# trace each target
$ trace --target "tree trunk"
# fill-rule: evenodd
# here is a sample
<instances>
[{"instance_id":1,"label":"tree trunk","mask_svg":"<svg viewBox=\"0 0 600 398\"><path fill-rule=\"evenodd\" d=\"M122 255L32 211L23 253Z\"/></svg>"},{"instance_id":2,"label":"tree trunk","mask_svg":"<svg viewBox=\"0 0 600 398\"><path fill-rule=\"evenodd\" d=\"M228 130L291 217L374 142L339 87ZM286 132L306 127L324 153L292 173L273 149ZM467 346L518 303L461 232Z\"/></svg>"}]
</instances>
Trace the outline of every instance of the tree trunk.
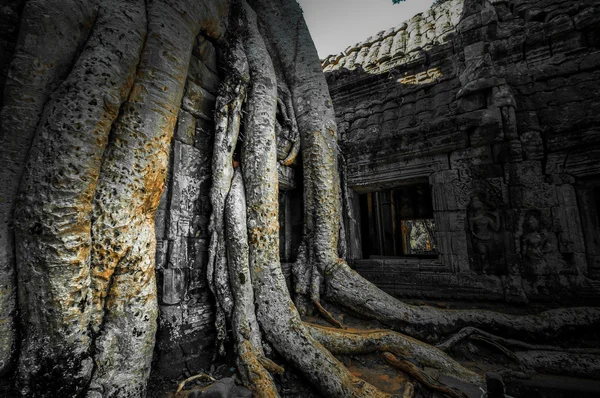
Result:
<instances>
[{"instance_id":1,"label":"tree trunk","mask_svg":"<svg viewBox=\"0 0 600 398\"><path fill-rule=\"evenodd\" d=\"M85 0L64 1L54 5L41 0L28 2L23 11L18 42L4 89L4 105L0 113L0 158L3 162L3 166L0 170L0 185L2 189L0 200L0 376L6 374L13 365L16 346L15 314L16 310L15 249L13 217L15 201L30 149L40 117L49 96L67 75L84 43L95 20L97 9Z\"/></svg>"},{"instance_id":2,"label":"tree trunk","mask_svg":"<svg viewBox=\"0 0 600 398\"><path fill-rule=\"evenodd\" d=\"M101 7L92 33L71 72L46 104L29 157L16 209L16 230L20 293L19 299L24 333L19 368L19 373L24 393L55 395L55 390L66 396L73 395L89 381L93 364L88 352L90 347L89 320L90 279L89 262L91 243L90 233L92 201L110 128L130 89L145 34L145 12L141 1L123 2L115 1Z\"/></svg>"},{"instance_id":3,"label":"tree trunk","mask_svg":"<svg viewBox=\"0 0 600 398\"><path fill-rule=\"evenodd\" d=\"M169 148L182 96L193 44L200 28L201 7L191 1L171 3L167 0L157 0L148 5L148 33L134 85L127 102L123 107L104 157L95 199L92 229L92 329L95 333L95 370L90 389L105 396L143 396L150 368L156 332L157 304L154 263L155 259L154 217L164 186L168 163Z\"/></svg>"},{"instance_id":4,"label":"tree trunk","mask_svg":"<svg viewBox=\"0 0 600 398\"><path fill-rule=\"evenodd\" d=\"M257 28L256 15L250 7L245 5L248 21L248 35L245 44L250 70L251 81L248 98L248 113L246 121L246 137L242 151L242 165L246 192L248 233L250 246L250 267L255 296L257 318L267 339L284 358L293 364L327 395L335 397L377 397L385 395L367 383L355 377L328 351L312 338L304 326L287 290L279 262L277 158L275 144L275 116L277 101L277 85L274 69L262 38Z\"/></svg>"},{"instance_id":5,"label":"tree trunk","mask_svg":"<svg viewBox=\"0 0 600 398\"><path fill-rule=\"evenodd\" d=\"M419 366L434 367L444 374L478 386L484 382L482 376L460 365L449 356L450 349L468 338L495 348L525 369L596 377L600 367L597 353L535 345L503 337L520 336L550 339L563 332L600 326L600 310L586 307L554 310L535 315L517 316L486 311L449 310L408 305L388 295L355 273L340 257L341 207L336 118L316 51L296 0L250 0L252 7L243 1L141 0L69 1L49 6L44 1L30 0L25 10L19 43L6 88L6 101L1 113L2 153L9 165L0 171L0 183L7 187L0 204L0 375L7 374L15 348L14 293L15 246L22 333L18 385L25 396L144 397L154 346L157 312L154 217L165 184L171 140L182 100L193 45L200 30L225 49L224 82L220 89L215 116L216 129L213 156L208 281L217 305L218 339L222 354L230 322L241 381L259 397L276 397L278 387L273 374L284 370L267 357L274 351L328 397L387 397L391 396L351 374L334 355L376 353L426 387L458 398L465 395L430 378ZM281 269L279 245L278 166L292 166L300 148L304 179L304 237L293 271L294 306ZM325 299L401 331L345 329L320 303ZM316 310L339 329L326 328L306 323L300 317ZM278 165L276 125L293 144L287 156L281 155ZM401 396L413 396L412 382L406 382ZM435 347L421 341L436 342L445 337L449 339ZM224 38L230 5L229 33ZM240 140L241 160L234 154Z\"/></svg>"}]
</instances>

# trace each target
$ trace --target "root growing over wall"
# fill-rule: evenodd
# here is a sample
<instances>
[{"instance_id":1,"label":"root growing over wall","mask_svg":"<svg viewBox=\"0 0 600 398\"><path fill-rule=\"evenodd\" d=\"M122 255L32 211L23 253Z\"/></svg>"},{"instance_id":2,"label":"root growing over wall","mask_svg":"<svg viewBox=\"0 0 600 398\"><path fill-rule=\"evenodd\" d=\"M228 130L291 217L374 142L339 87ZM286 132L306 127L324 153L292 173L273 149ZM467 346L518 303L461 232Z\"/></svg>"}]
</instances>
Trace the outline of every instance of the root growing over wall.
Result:
<instances>
[{"instance_id":1,"label":"root growing over wall","mask_svg":"<svg viewBox=\"0 0 600 398\"><path fill-rule=\"evenodd\" d=\"M259 397L278 397L275 375L293 366L328 397L394 397L353 375L334 355L381 353L387 362L426 387L449 396L461 397L465 394L434 381L420 367L433 367L443 374L481 387L483 376L465 368L449 356L452 347L469 338L495 348L527 371L565 373L598 378L599 354L530 343L522 339L551 339L563 332L600 326L600 309L587 307L552 310L537 315L517 316L487 311L446 310L408 305L388 295L356 274L340 257L341 205L336 120L319 59L297 3L291 0L216 1L210 2L156 0L109 1L73 14L83 25L94 19L94 28L67 23L69 51L56 52L56 69L28 89L37 93L21 129L27 137L7 135L6 129L19 127L6 111L21 106L12 88L3 111L3 140L13 147L32 145L28 157L13 157L17 173L12 178L8 205L2 205L2 250L13 245L5 225L14 215L16 258L23 338L18 367L21 392L38 396L144 396L152 355L157 313L155 270L154 216L165 184L169 150L194 41L200 29L222 43L225 50L224 81L217 100L213 157L208 282L216 303L219 353L223 353L230 324L242 382ZM293 298L287 290L279 258L277 123L278 111L292 143L290 153L278 163L289 167L301 153L304 179L304 240L294 268ZM346 329L321 304L326 300L383 323L396 331ZM10 286L2 291L2 314L11 332L14 253L4 250L0 269ZM305 323L301 317L316 311L338 328L327 328ZM32 50L23 45L13 62L27 64L27 52ZM231 5L228 36L219 27ZM399 396L414 396L413 384L408 382ZM18 200L14 185L23 173ZM4 358L12 356L12 349L0 351ZM30 8L34 17L45 10ZM59 24L49 17L43 24ZM11 348L17 338L10 332Z\"/></svg>"}]
</instances>

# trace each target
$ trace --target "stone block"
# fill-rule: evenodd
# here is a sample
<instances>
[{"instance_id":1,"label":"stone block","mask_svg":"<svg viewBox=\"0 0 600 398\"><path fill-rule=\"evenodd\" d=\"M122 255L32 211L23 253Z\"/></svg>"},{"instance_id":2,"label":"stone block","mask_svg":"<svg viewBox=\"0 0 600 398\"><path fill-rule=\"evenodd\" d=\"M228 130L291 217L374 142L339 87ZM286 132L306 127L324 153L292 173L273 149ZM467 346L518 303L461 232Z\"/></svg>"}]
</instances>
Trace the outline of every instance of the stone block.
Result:
<instances>
[{"instance_id":1,"label":"stone block","mask_svg":"<svg viewBox=\"0 0 600 398\"><path fill-rule=\"evenodd\" d=\"M504 135L501 114L499 108L490 108L482 111L481 114L481 118L479 124L475 127L468 128L470 141L472 147L488 145L493 142L502 140Z\"/></svg>"},{"instance_id":2,"label":"stone block","mask_svg":"<svg viewBox=\"0 0 600 398\"><path fill-rule=\"evenodd\" d=\"M464 230L451 233L451 243L452 253L455 255L460 256L468 253L467 244L466 233L464 229Z\"/></svg>"},{"instance_id":3,"label":"stone block","mask_svg":"<svg viewBox=\"0 0 600 398\"><path fill-rule=\"evenodd\" d=\"M182 102L182 108L196 117L211 121L213 120L216 100L215 96L198 85L189 79L188 79L186 83L185 93Z\"/></svg>"},{"instance_id":4,"label":"stone block","mask_svg":"<svg viewBox=\"0 0 600 398\"><path fill-rule=\"evenodd\" d=\"M202 35L198 35L196 42L193 48L193 54L209 68L209 69L218 74L217 61L217 54L216 50L214 46L207 38Z\"/></svg>"},{"instance_id":5,"label":"stone block","mask_svg":"<svg viewBox=\"0 0 600 398\"><path fill-rule=\"evenodd\" d=\"M583 10L579 13L573 17L573 19L575 26L578 30L594 25L600 24L600 10L596 7L588 7Z\"/></svg>"},{"instance_id":6,"label":"stone block","mask_svg":"<svg viewBox=\"0 0 600 398\"><path fill-rule=\"evenodd\" d=\"M444 211L434 211L434 221L435 225L436 237L440 234L438 233L448 232L450 229L449 222L449 218L448 213L450 212Z\"/></svg>"},{"instance_id":7,"label":"stone block","mask_svg":"<svg viewBox=\"0 0 600 398\"><path fill-rule=\"evenodd\" d=\"M566 208L558 207L552 207L553 226L553 230L558 232L558 238L559 250L564 253L583 253L585 249L578 209L571 207Z\"/></svg>"},{"instance_id":8,"label":"stone block","mask_svg":"<svg viewBox=\"0 0 600 398\"><path fill-rule=\"evenodd\" d=\"M456 169L467 168L471 166L475 166L489 164L493 164L493 156L490 147L478 147L474 148L469 148L453 151L450 155L450 161L451 169Z\"/></svg>"},{"instance_id":9,"label":"stone block","mask_svg":"<svg viewBox=\"0 0 600 398\"><path fill-rule=\"evenodd\" d=\"M468 170L470 173L470 177L477 180L481 180L494 179L499 177L503 177L503 170L501 165L497 164L489 164L487 165L473 166Z\"/></svg>"},{"instance_id":10,"label":"stone block","mask_svg":"<svg viewBox=\"0 0 600 398\"><path fill-rule=\"evenodd\" d=\"M485 108L487 104L485 93L481 92L475 92L475 93L468 95L462 97L458 99L457 104L457 111L460 113L472 112L473 111Z\"/></svg>"},{"instance_id":11,"label":"stone block","mask_svg":"<svg viewBox=\"0 0 600 398\"><path fill-rule=\"evenodd\" d=\"M575 30L575 26L572 19L566 14L562 14L557 16L548 22L544 26L545 34L549 37L557 35L563 33L573 31Z\"/></svg>"},{"instance_id":12,"label":"stone block","mask_svg":"<svg viewBox=\"0 0 600 398\"><path fill-rule=\"evenodd\" d=\"M517 139L508 142L494 143L492 146L493 158L496 163L519 162L523 160L523 150L521 141Z\"/></svg>"},{"instance_id":13,"label":"stone block","mask_svg":"<svg viewBox=\"0 0 600 398\"><path fill-rule=\"evenodd\" d=\"M560 231L559 236L559 248L561 252L576 253L585 253L585 243L576 195L574 188L570 185L565 184L557 187L558 207L552 209L555 230Z\"/></svg>"},{"instance_id":14,"label":"stone block","mask_svg":"<svg viewBox=\"0 0 600 398\"><path fill-rule=\"evenodd\" d=\"M492 94L490 98L490 105L498 107L515 107L516 105L515 98L508 85L501 85L492 88Z\"/></svg>"},{"instance_id":15,"label":"stone block","mask_svg":"<svg viewBox=\"0 0 600 398\"><path fill-rule=\"evenodd\" d=\"M507 106L501 108L502 121L503 121L505 139L510 141L517 140L519 137L517 127L517 121L515 109L513 106Z\"/></svg>"},{"instance_id":16,"label":"stone block","mask_svg":"<svg viewBox=\"0 0 600 398\"><path fill-rule=\"evenodd\" d=\"M459 206L456 195L454 183L448 183L446 184L440 184L432 186L432 195L433 209L437 211L459 210Z\"/></svg>"},{"instance_id":17,"label":"stone block","mask_svg":"<svg viewBox=\"0 0 600 398\"><path fill-rule=\"evenodd\" d=\"M169 241L168 264L168 268L173 269L183 269L189 267L188 256L188 241L187 237L179 237L176 239Z\"/></svg>"},{"instance_id":18,"label":"stone block","mask_svg":"<svg viewBox=\"0 0 600 398\"><path fill-rule=\"evenodd\" d=\"M296 185L294 177L295 175L295 171L293 167L284 166L278 163L277 166L279 185L279 190L291 190L296 188Z\"/></svg>"},{"instance_id":19,"label":"stone block","mask_svg":"<svg viewBox=\"0 0 600 398\"><path fill-rule=\"evenodd\" d=\"M466 81L463 87L457 94L457 98L475 93L475 92L487 90L506 83L506 81L502 78L495 77L495 70L491 67L484 67L473 71L469 71L461 75L461 80Z\"/></svg>"},{"instance_id":20,"label":"stone block","mask_svg":"<svg viewBox=\"0 0 600 398\"><path fill-rule=\"evenodd\" d=\"M508 188L509 196L509 201L510 203L512 208L519 208L523 207L523 189L520 187L518 187L513 186Z\"/></svg>"},{"instance_id":21,"label":"stone block","mask_svg":"<svg viewBox=\"0 0 600 398\"><path fill-rule=\"evenodd\" d=\"M175 128L174 139L188 145L193 145L195 140L196 132L196 120L194 116L182 109L180 109L178 116L176 130Z\"/></svg>"},{"instance_id":22,"label":"stone block","mask_svg":"<svg viewBox=\"0 0 600 398\"><path fill-rule=\"evenodd\" d=\"M539 131L528 131L520 134L520 139L522 144L523 156L524 160L543 160L545 155L544 154L544 150L543 141L541 135Z\"/></svg>"},{"instance_id":23,"label":"stone block","mask_svg":"<svg viewBox=\"0 0 600 398\"><path fill-rule=\"evenodd\" d=\"M480 124L483 117L483 113L489 110L479 110L471 112L460 114L456 116L456 122L459 129L464 130L472 129L476 128ZM500 117L498 109L498 117Z\"/></svg>"},{"instance_id":24,"label":"stone block","mask_svg":"<svg viewBox=\"0 0 600 398\"><path fill-rule=\"evenodd\" d=\"M193 239L190 239L188 243L189 257L189 262L190 270L188 291L191 297L199 296L207 288L206 273L206 266L208 259L208 252L204 246L199 246L197 242Z\"/></svg>"},{"instance_id":25,"label":"stone block","mask_svg":"<svg viewBox=\"0 0 600 398\"><path fill-rule=\"evenodd\" d=\"M167 211L165 210L160 209L156 211L154 221L155 219L155 235L157 240L163 239L165 238L167 219Z\"/></svg>"},{"instance_id":26,"label":"stone block","mask_svg":"<svg viewBox=\"0 0 600 398\"><path fill-rule=\"evenodd\" d=\"M544 183L529 187L524 187L522 190L522 202L520 207L531 208L545 208L557 206L557 195L555 186Z\"/></svg>"},{"instance_id":27,"label":"stone block","mask_svg":"<svg viewBox=\"0 0 600 398\"><path fill-rule=\"evenodd\" d=\"M431 173L429 177L429 181L430 185L448 183L459 180L459 175L457 170L442 170Z\"/></svg>"},{"instance_id":28,"label":"stone block","mask_svg":"<svg viewBox=\"0 0 600 398\"><path fill-rule=\"evenodd\" d=\"M542 168L542 161L524 161L517 163L508 163L504 165L505 180L510 186L519 185L529 187L533 187L542 184L544 181L544 176Z\"/></svg>"},{"instance_id":29,"label":"stone block","mask_svg":"<svg viewBox=\"0 0 600 398\"><path fill-rule=\"evenodd\" d=\"M462 19L458 25L457 29L460 33L464 33L474 29L482 26L482 19L480 13L477 13Z\"/></svg>"},{"instance_id":30,"label":"stone block","mask_svg":"<svg viewBox=\"0 0 600 398\"><path fill-rule=\"evenodd\" d=\"M171 193L171 211L179 211L182 217L191 220L194 210L194 206L199 197L200 193L201 176L200 174L202 162L201 152L193 146L188 145L175 141L173 145L173 164L172 168L173 178Z\"/></svg>"},{"instance_id":31,"label":"stone block","mask_svg":"<svg viewBox=\"0 0 600 398\"><path fill-rule=\"evenodd\" d=\"M536 111L521 111L516 113L517 123L517 127L520 132L535 131L539 131L540 127L539 120Z\"/></svg>"},{"instance_id":32,"label":"stone block","mask_svg":"<svg viewBox=\"0 0 600 398\"><path fill-rule=\"evenodd\" d=\"M478 61L483 58L487 51L487 44L483 41L471 44L464 47L464 54L465 62L469 62Z\"/></svg>"},{"instance_id":33,"label":"stone block","mask_svg":"<svg viewBox=\"0 0 600 398\"><path fill-rule=\"evenodd\" d=\"M179 210L170 210L167 214L165 232L165 237L170 240L173 240L179 238L178 230L178 226L181 215Z\"/></svg>"},{"instance_id":34,"label":"stone block","mask_svg":"<svg viewBox=\"0 0 600 398\"><path fill-rule=\"evenodd\" d=\"M482 25L492 25L497 23L498 21L498 16L496 10L495 5L490 2L484 2L481 11Z\"/></svg>"},{"instance_id":35,"label":"stone block","mask_svg":"<svg viewBox=\"0 0 600 398\"><path fill-rule=\"evenodd\" d=\"M553 54L566 54L585 48L585 37L583 33L575 31L552 36L551 41L551 47Z\"/></svg>"},{"instance_id":36,"label":"stone block","mask_svg":"<svg viewBox=\"0 0 600 398\"><path fill-rule=\"evenodd\" d=\"M213 94L213 95L217 95L219 86L221 81L218 75L212 70L203 63L200 59L195 56L191 56L188 72L188 77L198 85L207 91Z\"/></svg>"},{"instance_id":37,"label":"stone block","mask_svg":"<svg viewBox=\"0 0 600 398\"><path fill-rule=\"evenodd\" d=\"M201 300L202 305L187 306L184 310L184 318L188 326L187 330L184 332L187 334L192 334L197 330L211 324L213 316L213 311L212 307L208 298L208 291L203 296Z\"/></svg>"},{"instance_id":38,"label":"stone block","mask_svg":"<svg viewBox=\"0 0 600 398\"><path fill-rule=\"evenodd\" d=\"M162 272L163 276L162 295L162 303L169 305L173 305L178 304L182 301L185 294L186 282L186 270L182 269L163 269Z\"/></svg>"},{"instance_id":39,"label":"stone block","mask_svg":"<svg viewBox=\"0 0 600 398\"><path fill-rule=\"evenodd\" d=\"M161 269L166 268L167 264L167 260L169 243L167 240L157 240L156 245L156 254L155 259L156 263L155 264L157 270Z\"/></svg>"},{"instance_id":40,"label":"stone block","mask_svg":"<svg viewBox=\"0 0 600 398\"><path fill-rule=\"evenodd\" d=\"M577 207L577 202L576 191L572 185L565 184L557 187L558 201L561 207Z\"/></svg>"}]
</instances>

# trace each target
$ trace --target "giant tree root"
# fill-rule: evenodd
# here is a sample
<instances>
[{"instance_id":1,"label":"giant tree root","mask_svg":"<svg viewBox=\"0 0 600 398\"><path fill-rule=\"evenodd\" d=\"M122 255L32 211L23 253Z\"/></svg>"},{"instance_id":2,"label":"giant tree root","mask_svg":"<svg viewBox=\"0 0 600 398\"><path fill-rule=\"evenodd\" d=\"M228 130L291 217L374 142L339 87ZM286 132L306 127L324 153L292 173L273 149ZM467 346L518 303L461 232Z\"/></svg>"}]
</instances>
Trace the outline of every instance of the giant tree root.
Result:
<instances>
[{"instance_id":1,"label":"giant tree root","mask_svg":"<svg viewBox=\"0 0 600 398\"><path fill-rule=\"evenodd\" d=\"M234 306L232 317L232 322L238 356L238 366L242 380L245 386L254 392L255 396L268 398L278 396L277 389L272 378L264 364L267 363L262 346L260 332L256 318L254 304L254 295L249 267L248 239L246 221L246 205L243 182L240 170L238 168L234 175L230 191L225 204L225 223L227 239L227 248L230 284L233 292Z\"/></svg>"},{"instance_id":2,"label":"giant tree root","mask_svg":"<svg viewBox=\"0 0 600 398\"><path fill-rule=\"evenodd\" d=\"M416 306L405 303L387 294L359 275L343 261L338 261L335 266L330 267L330 272L326 273L326 299L362 315L373 318L402 332L428 342L433 342L469 326L507 336L520 336L531 339L548 340L566 331L571 331L575 328L590 330L600 328L600 307L578 307L554 309L533 315L515 315L483 310L457 310L441 309L429 306Z\"/></svg>"},{"instance_id":3,"label":"giant tree root","mask_svg":"<svg viewBox=\"0 0 600 398\"><path fill-rule=\"evenodd\" d=\"M502 353L516 362L526 374L534 370L540 373L569 375L576 377L600 378L600 353L597 349L583 348L563 348L556 346L532 344L513 339L506 339L472 327L463 329L444 342L435 347L446 352L465 339L470 339L490 345L497 349Z\"/></svg>"},{"instance_id":4,"label":"giant tree root","mask_svg":"<svg viewBox=\"0 0 600 398\"><path fill-rule=\"evenodd\" d=\"M266 338L282 356L296 367L325 394L334 397L386 397L390 396L354 376L328 351L310 336L292 302L287 289L279 261L279 249L277 158L274 132L277 91L275 73L263 39L259 32L254 11L244 2L248 23L248 34L244 43L250 68L251 80L248 95L248 114L245 125L246 134L242 149L242 164L247 204L248 239L250 246L250 267L255 299L257 318Z\"/></svg>"},{"instance_id":5,"label":"giant tree root","mask_svg":"<svg viewBox=\"0 0 600 398\"><path fill-rule=\"evenodd\" d=\"M575 354L567 352L534 350L530 351L522 351L514 353L521 363L527 367L543 374L552 374L588 378L597 380L600 379L600 356L591 354Z\"/></svg>"},{"instance_id":6,"label":"giant tree root","mask_svg":"<svg viewBox=\"0 0 600 398\"><path fill-rule=\"evenodd\" d=\"M342 330L310 324L305 324L312 336L334 354L364 354L374 352L390 352L397 356L413 360L424 366L438 369L441 373L472 384L483 385L483 377L465 368L442 351L434 347L410 337L399 333L387 330L362 330L352 329Z\"/></svg>"},{"instance_id":7,"label":"giant tree root","mask_svg":"<svg viewBox=\"0 0 600 398\"><path fill-rule=\"evenodd\" d=\"M224 344L227 337L226 322L231 320L234 303L229 280L226 247L226 238L224 228L224 209L227 196L230 191L234 173L233 162L233 156L240 132L241 114L242 106L246 96L246 87L248 83L248 66L240 38L231 37L232 42L225 52L226 66L229 70L227 78L220 87L220 93L217 99L215 118L215 135L212 162L212 186L210 192L210 197L212 209L209 227L211 232L207 274L208 285L215 298L216 304L215 325L217 332L217 345L219 354L225 355ZM230 239L237 239L234 235ZM236 22L232 17L232 23Z\"/></svg>"},{"instance_id":8,"label":"giant tree root","mask_svg":"<svg viewBox=\"0 0 600 398\"><path fill-rule=\"evenodd\" d=\"M481 336L494 341L504 346L522 350L532 350L553 351L566 352L574 354L593 354L600 355L600 349L582 348L564 348L554 345L540 345L527 343L519 340L503 338L473 327L467 327L452 335L448 340L436 345L437 348L446 352L458 343L467 338L474 336Z\"/></svg>"}]
</instances>

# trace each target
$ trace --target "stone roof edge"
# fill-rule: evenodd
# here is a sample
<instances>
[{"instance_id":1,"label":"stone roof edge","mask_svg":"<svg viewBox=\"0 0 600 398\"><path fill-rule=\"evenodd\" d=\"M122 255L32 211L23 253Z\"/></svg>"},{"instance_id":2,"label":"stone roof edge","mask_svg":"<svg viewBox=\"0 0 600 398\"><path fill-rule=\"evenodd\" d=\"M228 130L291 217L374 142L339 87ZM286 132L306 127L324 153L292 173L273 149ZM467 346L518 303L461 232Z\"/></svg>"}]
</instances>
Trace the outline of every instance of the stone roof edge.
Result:
<instances>
[{"instance_id":1,"label":"stone roof edge","mask_svg":"<svg viewBox=\"0 0 600 398\"><path fill-rule=\"evenodd\" d=\"M419 13L397 25L386 30L383 30L376 34L371 36L363 41L347 47L344 51L336 54L330 54L321 60L322 68L324 68L331 64L336 64L342 58L365 47L371 47L376 44L380 44L386 39L397 34L399 32L407 30L410 25L417 25L424 20L427 21L431 19L436 20L441 15L443 11L452 11L452 8L462 6L465 0L449 0L426 11Z\"/></svg>"}]
</instances>

